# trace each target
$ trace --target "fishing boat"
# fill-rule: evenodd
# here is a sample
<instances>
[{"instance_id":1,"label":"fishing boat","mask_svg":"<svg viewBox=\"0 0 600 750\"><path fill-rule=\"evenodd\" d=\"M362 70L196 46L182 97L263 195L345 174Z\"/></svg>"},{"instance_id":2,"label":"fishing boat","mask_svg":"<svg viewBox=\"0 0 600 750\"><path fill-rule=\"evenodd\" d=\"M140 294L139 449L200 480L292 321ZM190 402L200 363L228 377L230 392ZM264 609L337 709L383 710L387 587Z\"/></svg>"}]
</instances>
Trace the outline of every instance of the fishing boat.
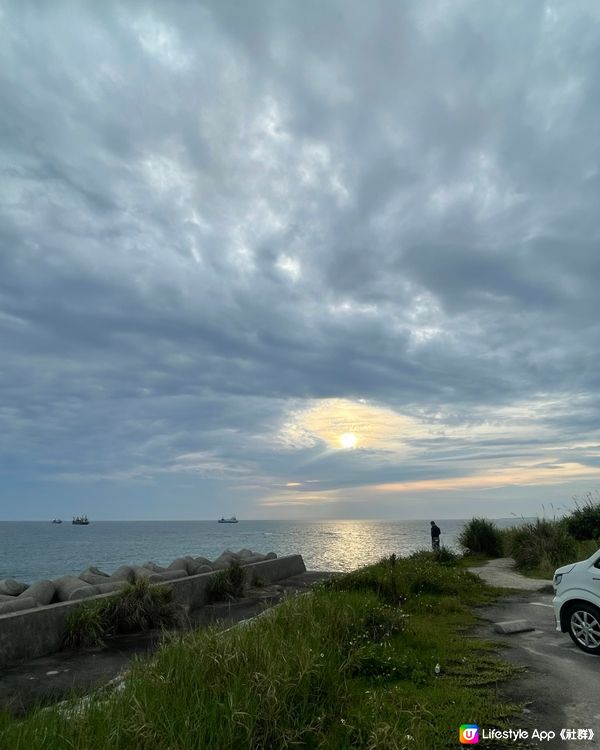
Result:
<instances>
[{"instance_id":1,"label":"fishing boat","mask_svg":"<svg viewBox=\"0 0 600 750\"><path fill-rule=\"evenodd\" d=\"M87 515L82 515L84 516L77 516L73 517L72 522L72 524L77 525L89 525L89 521Z\"/></svg>"},{"instance_id":2,"label":"fishing boat","mask_svg":"<svg viewBox=\"0 0 600 750\"><path fill-rule=\"evenodd\" d=\"M62 520L60 519L53 519L52 522L54 524L62 524Z\"/></svg>"},{"instance_id":3,"label":"fishing boat","mask_svg":"<svg viewBox=\"0 0 600 750\"><path fill-rule=\"evenodd\" d=\"M233 516L229 518L222 518L218 520L218 523L238 523L237 517Z\"/></svg>"}]
</instances>

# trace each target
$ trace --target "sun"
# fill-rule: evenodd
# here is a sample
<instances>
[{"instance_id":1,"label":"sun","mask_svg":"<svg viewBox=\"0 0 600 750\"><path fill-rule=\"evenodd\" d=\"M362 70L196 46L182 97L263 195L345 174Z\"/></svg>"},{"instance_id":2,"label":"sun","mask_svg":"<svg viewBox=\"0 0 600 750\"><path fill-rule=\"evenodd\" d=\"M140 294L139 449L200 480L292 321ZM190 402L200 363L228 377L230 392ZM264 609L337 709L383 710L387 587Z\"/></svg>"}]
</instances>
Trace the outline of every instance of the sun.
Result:
<instances>
[{"instance_id":1,"label":"sun","mask_svg":"<svg viewBox=\"0 0 600 750\"><path fill-rule=\"evenodd\" d=\"M353 433L345 433L340 436L339 441L342 447L346 449L351 449L356 447L357 443L357 436Z\"/></svg>"}]
</instances>

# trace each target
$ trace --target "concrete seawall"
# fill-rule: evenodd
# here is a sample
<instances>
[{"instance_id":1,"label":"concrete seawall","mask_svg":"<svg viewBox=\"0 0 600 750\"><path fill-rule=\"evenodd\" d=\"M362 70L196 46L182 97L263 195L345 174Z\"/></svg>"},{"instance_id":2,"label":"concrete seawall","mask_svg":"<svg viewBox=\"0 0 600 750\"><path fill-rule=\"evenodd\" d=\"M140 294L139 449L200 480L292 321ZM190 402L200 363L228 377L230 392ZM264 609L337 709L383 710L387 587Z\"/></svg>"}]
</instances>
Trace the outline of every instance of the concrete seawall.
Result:
<instances>
[{"instance_id":1,"label":"concrete seawall","mask_svg":"<svg viewBox=\"0 0 600 750\"><path fill-rule=\"evenodd\" d=\"M109 593L77 601L63 602L21 611L0 615L0 668L21 660L47 655L60 650L68 619L74 610L114 595ZM265 584L273 583L305 572L306 568L300 554L243 565L248 585L258 580ZM218 572L213 571L158 584L157 585L169 587L173 593L173 600L185 607L188 611L196 609L206 604L208 583Z\"/></svg>"}]
</instances>

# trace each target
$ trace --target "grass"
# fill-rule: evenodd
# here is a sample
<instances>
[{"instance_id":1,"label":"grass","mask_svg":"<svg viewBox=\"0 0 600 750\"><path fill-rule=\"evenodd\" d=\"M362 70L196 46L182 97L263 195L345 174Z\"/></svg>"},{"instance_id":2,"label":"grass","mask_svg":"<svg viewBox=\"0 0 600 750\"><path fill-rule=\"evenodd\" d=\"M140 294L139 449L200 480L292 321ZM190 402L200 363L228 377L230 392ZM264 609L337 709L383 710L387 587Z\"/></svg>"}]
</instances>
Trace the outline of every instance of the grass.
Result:
<instances>
[{"instance_id":1,"label":"grass","mask_svg":"<svg viewBox=\"0 0 600 750\"><path fill-rule=\"evenodd\" d=\"M600 539L583 542L575 542L573 546L569 545L571 552L565 551L555 557L559 562L554 562L550 557L543 557L531 567L519 568L519 572L528 577L534 578L551 580L556 569L566 564L587 559L589 557L600 549Z\"/></svg>"},{"instance_id":2,"label":"grass","mask_svg":"<svg viewBox=\"0 0 600 750\"><path fill-rule=\"evenodd\" d=\"M600 539L594 539L578 541L569 532L567 523L569 516L565 518L540 519L522 524L516 527L502 530L503 542L506 555L514 558L517 569L525 575L537 578L552 579L555 569L566 564L586 559L600 548Z\"/></svg>"},{"instance_id":3,"label":"grass","mask_svg":"<svg viewBox=\"0 0 600 750\"><path fill-rule=\"evenodd\" d=\"M408 747L429 750L457 747L458 725L471 721L490 727L505 727L517 708L503 701L497 686L515 673L515 668L499 660L493 645L470 635L469 630L477 622L472 607L493 601L498 592L450 560L444 566L429 555L418 555L411 559L391 558L320 585L311 594L292 597L248 625L224 631L215 628L189 632L170 639L153 658L138 659L120 691L108 693L79 712L54 709L36 712L20 723L4 720L0 725L0 746L19 750L45 748L165 750L293 748L400 750ZM440 663L441 675L435 675L435 665Z\"/></svg>"},{"instance_id":4,"label":"grass","mask_svg":"<svg viewBox=\"0 0 600 750\"><path fill-rule=\"evenodd\" d=\"M181 608L172 603L172 591L164 586L150 584L146 580L142 579L129 585L112 599L109 605L110 619L114 628L117 633L130 633L144 631L159 628L173 627L182 624L183 613Z\"/></svg>"},{"instance_id":5,"label":"grass","mask_svg":"<svg viewBox=\"0 0 600 750\"><path fill-rule=\"evenodd\" d=\"M512 528L498 529L493 522L480 518L474 518L467 522L457 538L466 555L458 565L474 565L499 556L513 557L517 569L525 575L536 578L551 579L556 568L566 564L586 559L600 549L600 493L587 493L583 501L575 498L574 508L561 518L538 518L533 521L525 521Z\"/></svg>"},{"instance_id":6,"label":"grass","mask_svg":"<svg viewBox=\"0 0 600 750\"><path fill-rule=\"evenodd\" d=\"M483 518L473 518L465 524L458 537L458 542L461 548L469 555L484 555L494 559L503 556L503 546L501 534L494 522Z\"/></svg>"},{"instance_id":7,"label":"grass","mask_svg":"<svg viewBox=\"0 0 600 750\"><path fill-rule=\"evenodd\" d=\"M517 569L531 571L535 569L551 571L550 578L555 568L565 561L576 561L576 542L569 534L564 524L555 519L538 519L532 522L525 523L515 528L506 530L504 537L507 550L509 554L515 561Z\"/></svg>"},{"instance_id":8,"label":"grass","mask_svg":"<svg viewBox=\"0 0 600 750\"><path fill-rule=\"evenodd\" d=\"M103 645L112 632L109 609L106 605L106 599L83 606L73 612L68 619L64 639L64 645L68 648L88 648Z\"/></svg>"},{"instance_id":9,"label":"grass","mask_svg":"<svg viewBox=\"0 0 600 750\"><path fill-rule=\"evenodd\" d=\"M115 595L90 603L84 604L73 612L68 620L63 644L69 648L84 648L104 645L107 639L119 633L133 633L158 628L174 627L183 624L183 611L171 601L172 595L168 588L151 584L145 578L125 587Z\"/></svg>"},{"instance_id":10,"label":"grass","mask_svg":"<svg viewBox=\"0 0 600 750\"><path fill-rule=\"evenodd\" d=\"M574 499L575 507L565 519L565 525L569 534L578 541L596 540L600 539L600 493L587 493L583 500L576 498Z\"/></svg>"},{"instance_id":11,"label":"grass","mask_svg":"<svg viewBox=\"0 0 600 750\"><path fill-rule=\"evenodd\" d=\"M215 574L209 581L207 591L207 599L209 603L230 600L242 597L244 592L245 578L245 573L238 560L231 561L227 568Z\"/></svg>"},{"instance_id":12,"label":"grass","mask_svg":"<svg viewBox=\"0 0 600 750\"><path fill-rule=\"evenodd\" d=\"M457 560L457 565L460 567L467 568L481 566L493 559L489 556L479 554L475 555L465 554Z\"/></svg>"}]
</instances>

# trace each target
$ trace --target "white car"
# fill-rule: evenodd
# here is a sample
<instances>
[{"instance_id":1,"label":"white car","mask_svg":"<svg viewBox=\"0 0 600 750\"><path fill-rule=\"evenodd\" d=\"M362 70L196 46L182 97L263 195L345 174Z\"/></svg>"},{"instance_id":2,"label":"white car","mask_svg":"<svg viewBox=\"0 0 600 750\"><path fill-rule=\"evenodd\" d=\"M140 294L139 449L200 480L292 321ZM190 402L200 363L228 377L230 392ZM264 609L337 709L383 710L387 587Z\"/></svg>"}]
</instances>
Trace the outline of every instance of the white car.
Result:
<instances>
[{"instance_id":1,"label":"white car","mask_svg":"<svg viewBox=\"0 0 600 750\"><path fill-rule=\"evenodd\" d=\"M556 629L562 632L568 632L577 646L588 653L600 655L600 549L586 560L563 566L555 571L553 583L555 594L553 601L556 625Z\"/></svg>"}]
</instances>

